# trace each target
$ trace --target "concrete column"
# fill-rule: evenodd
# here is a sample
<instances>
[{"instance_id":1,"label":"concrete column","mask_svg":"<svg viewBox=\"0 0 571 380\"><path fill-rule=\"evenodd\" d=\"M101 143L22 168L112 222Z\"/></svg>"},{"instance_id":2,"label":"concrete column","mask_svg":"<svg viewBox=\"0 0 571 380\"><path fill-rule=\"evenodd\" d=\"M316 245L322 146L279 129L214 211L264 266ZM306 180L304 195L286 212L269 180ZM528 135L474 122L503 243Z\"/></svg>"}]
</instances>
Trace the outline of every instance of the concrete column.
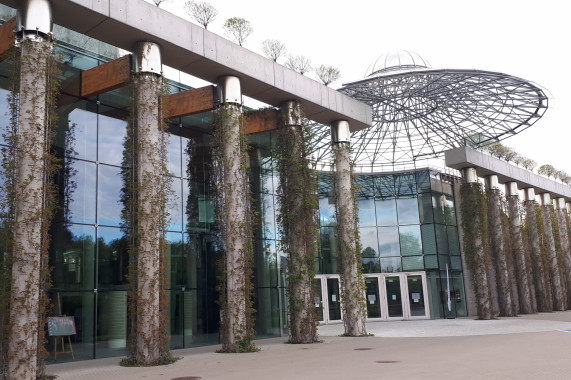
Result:
<instances>
[{"instance_id":1,"label":"concrete column","mask_svg":"<svg viewBox=\"0 0 571 380\"><path fill-rule=\"evenodd\" d=\"M137 210L137 304L135 360L139 363L155 363L160 357L161 340L160 297L161 286L160 259L161 254L160 247L161 226L160 216L165 214L165 202L161 200L163 189L161 188L163 171L160 153L160 109L159 101L161 85L160 75L162 71L160 46L151 42L141 42L136 46L135 63L136 76L134 80L136 117L136 154Z\"/></svg>"},{"instance_id":2,"label":"concrete column","mask_svg":"<svg viewBox=\"0 0 571 380\"><path fill-rule=\"evenodd\" d=\"M499 310L501 316L512 316L516 315L516 310L515 303L512 297L512 276L510 276L511 269L508 264L508 255L507 248L504 243L504 234L508 233L504 229L502 213L502 205L500 189L497 175L490 175L486 177L486 184L488 208L488 214L489 232L491 241L497 288Z\"/></svg>"},{"instance_id":3,"label":"concrete column","mask_svg":"<svg viewBox=\"0 0 571 380\"><path fill-rule=\"evenodd\" d=\"M218 120L215 125L222 130L214 132L220 135L221 152L224 169L221 178L217 178L218 196L219 200L223 200L221 220L222 243L225 248L225 263L226 293L223 320L223 330L222 337L223 351L234 352L238 350L238 346L247 340L247 291L249 279L245 270L246 251L249 245L246 229L248 208L247 181L245 168L242 164L243 151L240 136L242 109L242 98L239 78L232 76L226 76L219 79L218 88L218 99L220 103L216 116Z\"/></svg>"},{"instance_id":4,"label":"concrete column","mask_svg":"<svg viewBox=\"0 0 571 380\"><path fill-rule=\"evenodd\" d=\"M46 254L42 245L44 220L45 180L46 163L43 157L48 152L47 139L48 128L47 111L47 99L49 92L47 77L48 62L52 44L49 34L52 30L51 3L45 0L20 1L17 16L18 38L21 42L20 59L18 126L16 138L16 170L14 190L15 198L14 202L15 222L13 232L13 258L10 308L9 339L7 373L9 379L35 379L39 375L38 356L38 335L43 329L40 318L41 264L42 253Z\"/></svg>"},{"instance_id":5,"label":"concrete column","mask_svg":"<svg viewBox=\"0 0 571 380\"><path fill-rule=\"evenodd\" d=\"M518 187L516 182L510 182L506 184L506 192L508 208L509 228L512 241L512 252L517 283L517 287L519 302L519 312L527 314L536 312L532 298L532 294L530 290L530 275L526 258L526 254L523 243L523 239L521 229L521 217L519 207L520 204ZM533 300L535 299L534 292L533 293Z\"/></svg>"},{"instance_id":6,"label":"concrete column","mask_svg":"<svg viewBox=\"0 0 571 380\"><path fill-rule=\"evenodd\" d=\"M562 311L567 309L567 297L562 278L559 263L557 250L555 242L552 217L554 212L549 193L542 193L540 195L542 207L543 219L543 223L548 252L548 259L552 288L552 293L554 302L553 309L555 311Z\"/></svg>"},{"instance_id":7,"label":"concrete column","mask_svg":"<svg viewBox=\"0 0 571 380\"><path fill-rule=\"evenodd\" d=\"M529 242L532 267L532 271L536 295L537 311L542 312L549 312L553 310L553 305L549 275L546 269L545 259L541 249L539 231L538 227L537 203L535 199L535 192L533 188L524 189L524 205L526 212L526 219L527 231Z\"/></svg>"},{"instance_id":8,"label":"concrete column","mask_svg":"<svg viewBox=\"0 0 571 380\"><path fill-rule=\"evenodd\" d=\"M281 211L284 235L281 242L287 247L289 262L289 280L290 342L295 343L310 343L318 341L317 327L315 313L313 283L313 270L317 231L319 227L315 221L316 205L312 207L312 198L314 194L309 195L306 189L311 189L312 175L309 170L309 163L304 157L304 139L302 127L301 107L299 103L294 101L289 101L282 104L278 138L278 142L280 146L282 161L279 165L280 169L280 184L282 191ZM312 228L308 228L309 221L313 221ZM298 222L300 218L304 220L303 224Z\"/></svg>"},{"instance_id":9,"label":"concrete column","mask_svg":"<svg viewBox=\"0 0 571 380\"><path fill-rule=\"evenodd\" d=\"M566 286L567 296L567 308L571 308L571 253L568 230L567 228L566 211L566 204L564 198L556 198L554 200L555 210L560 238L561 244L561 255L563 266L565 269L563 273L563 280Z\"/></svg>"},{"instance_id":10,"label":"concrete column","mask_svg":"<svg viewBox=\"0 0 571 380\"><path fill-rule=\"evenodd\" d=\"M360 336L365 334L365 323L366 313L364 295L364 279L359 269L361 265L361 252L357 252L357 242L359 238L356 217L356 209L352 179L352 172L350 158L350 136L349 125L347 121L340 120L332 123L331 128L333 149L335 160L335 177L338 247L339 245L339 256L341 260L340 270L344 326L346 335L353 336Z\"/></svg>"},{"instance_id":11,"label":"concrete column","mask_svg":"<svg viewBox=\"0 0 571 380\"><path fill-rule=\"evenodd\" d=\"M466 261L474 263L472 276L472 282L476 295L478 314L479 319L490 319L494 317L492 298L490 286L489 265L486 263L489 261L488 257L489 253L485 251L485 243L481 238L483 231L469 231L463 230L463 240L467 235L471 235L475 237L475 247L469 247L462 242L464 254L473 255L472 257L466 257ZM462 171L463 182L462 187L467 186L478 186L478 178L475 168L464 168ZM484 211L482 208L477 210L472 210L475 218L481 218ZM474 226L483 225L486 221L476 222ZM466 215L462 215L462 219L466 218ZM463 205L466 199L462 199ZM483 203L480 207L486 207ZM482 190L478 187L478 192ZM473 251L470 253L466 252Z\"/></svg>"}]
</instances>

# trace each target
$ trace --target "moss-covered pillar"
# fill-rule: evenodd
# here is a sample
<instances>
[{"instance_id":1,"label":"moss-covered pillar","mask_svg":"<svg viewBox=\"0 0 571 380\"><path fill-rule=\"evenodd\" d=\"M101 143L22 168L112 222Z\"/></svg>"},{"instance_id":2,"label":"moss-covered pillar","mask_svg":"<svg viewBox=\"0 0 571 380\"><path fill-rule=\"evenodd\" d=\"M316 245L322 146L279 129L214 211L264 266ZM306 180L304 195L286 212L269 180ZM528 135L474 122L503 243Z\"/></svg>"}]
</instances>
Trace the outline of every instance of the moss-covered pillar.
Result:
<instances>
[{"instance_id":1,"label":"moss-covered pillar","mask_svg":"<svg viewBox=\"0 0 571 380\"><path fill-rule=\"evenodd\" d=\"M247 315L251 288L251 280L248 267L249 263L248 257L251 253L251 236L247 233L249 220L248 191L244 146L241 140L242 114L242 98L239 78L232 76L221 77L217 85L219 106L215 114L215 131L220 152L219 174L217 178L217 210L222 243L225 250L224 265L225 292L221 306L221 323L222 351L227 352L250 351L252 334Z\"/></svg>"},{"instance_id":2,"label":"moss-covered pillar","mask_svg":"<svg viewBox=\"0 0 571 380\"><path fill-rule=\"evenodd\" d=\"M540 194L544 230L547 247L549 271L551 280L553 301L553 311L562 311L567 309L567 296L563 279L562 278L557 249L553 223L553 212L554 212L549 192Z\"/></svg>"},{"instance_id":3,"label":"moss-covered pillar","mask_svg":"<svg viewBox=\"0 0 571 380\"><path fill-rule=\"evenodd\" d=\"M537 311L542 312L549 312L553 310L553 302L551 292L551 285L549 279L549 274L546 268L546 255L542 247L541 242L543 239L543 225L540 215L538 215L538 205L535 199L535 190L532 188L526 188L524 191L524 204L526 215L526 231L529 244L533 279L536 297Z\"/></svg>"},{"instance_id":4,"label":"moss-covered pillar","mask_svg":"<svg viewBox=\"0 0 571 380\"><path fill-rule=\"evenodd\" d=\"M357 212L353 183L350 153L350 137L349 122L342 120L332 122L331 129L335 166L335 185L337 228L337 235L340 261L341 295L345 335L350 336L360 336L366 334L365 326L366 312L366 306L364 296L364 278L361 271L362 264L360 247L360 241L356 218Z\"/></svg>"},{"instance_id":5,"label":"moss-covered pillar","mask_svg":"<svg viewBox=\"0 0 571 380\"><path fill-rule=\"evenodd\" d=\"M479 319L492 319L494 315L489 274L489 264L490 258L488 238L488 230L486 216L486 206L481 184L479 183L475 168L462 168L463 183L461 186L461 213L463 238L462 241L463 252L466 257L466 261L472 276L472 283L476 295L477 313Z\"/></svg>"},{"instance_id":6,"label":"moss-covered pillar","mask_svg":"<svg viewBox=\"0 0 571 380\"><path fill-rule=\"evenodd\" d=\"M563 279L567 293L567 308L571 308L571 254L569 238L567 227L566 214L567 211L564 197L554 199L555 210L561 246L561 257L564 270L563 273L564 274Z\"/></svg>"},{"instance_id":7,"label":"moss-covered pillar","mask_svg":"<svg viewBox=\"0 0 571 380\"><path fill-rule=\"evenodd\" d=\"M162 71L160 46L151 42L140 42L137 46L135 57L136 63L136 72L134 80L135 94L136 124L135 143L137 206L136 220L137 238L136 254L137 258L136 334L134 351L136 363L157 364L161 356L161 346L160 335L165 333L161 330L160 307L161 275L160 271L161 247L161 230L160 215L164 215L165 204L161 199L163 190L161 186L162 163L160 151L160 108L159 101L161 89L161 77Z\"/></svg>"},{"instance_id":8,"label":"moss-covered pillar","mask_svg":"<svg viewBox=\"0 0 571 380\"><path fill-rule=\"evenodd\" d=\"M288 292L290 323L290 343L310 343L318 341L317 326L317 317L315 312L313 283L314 271L314 263L317 245L318 224L315 216L318 208L317 201L315 197L316 186L315 177L309 166L308 152L303 130L300 103L293 101L289 101L281 104L281 117L279 117L277 147L279 159L278 165L280 182L280 221L283 232L282 243L283 250L287 253L289 259L288 272Z\"/></svg>"},{"instance_id":9,"label":"moss-covered pillar","mask_svg":"<svg viewBox=\"0 0 571 380\"><path fill-rule=\"evenodd\" d=\"M535 303L531 301L536 299L532 294L530 288L530 277L529 268L526 257L526 252L524 247L521 229L521 225L520 204L518 186L516 182L510 182L506 184L506 192L510 233L512 244L512 254L514 261L515 277L517 282L517 286L519 302L519 312L527 314L536 312Z\"/></svg>"},{"instance_id":10,"label":"moss-covered pillar","mask_svg":"<svg viewBox=\"0 0 571 380\"><path fill-rule=\"evenodd\" d=\"M40 314L41 280L43 229L44 217L45 183L48 125L47 113L49 88L47 71L52 45L50 34L52 30L51 5L48 0L20 1L17 17L20 61L19 82L18 126L15 138L16 144L14 198L13 258L10 306L9 339L7 373L8 379L35 379L41 370L37 364L44 360L38 356L39 337L44 328Z\"/></svg>"},{"instance_id":11,"label":"moss-covered pillar","mask_svg":"<svg viewBox=\"0 0 571 380\"><path fill-rule=\"evenodd\" d=\"M503 218L503 211L498 179L497 175L490 175L486 177L486 183L488 214L488 220L496 279L498 297L499 311L501 316L512 316L516 315L516 310L515 303L512 297L512 283L510 273L512 269L508 264L508 251L509 247L504 239L508 231L504 231Z\"/></svg>"}]
</instances>

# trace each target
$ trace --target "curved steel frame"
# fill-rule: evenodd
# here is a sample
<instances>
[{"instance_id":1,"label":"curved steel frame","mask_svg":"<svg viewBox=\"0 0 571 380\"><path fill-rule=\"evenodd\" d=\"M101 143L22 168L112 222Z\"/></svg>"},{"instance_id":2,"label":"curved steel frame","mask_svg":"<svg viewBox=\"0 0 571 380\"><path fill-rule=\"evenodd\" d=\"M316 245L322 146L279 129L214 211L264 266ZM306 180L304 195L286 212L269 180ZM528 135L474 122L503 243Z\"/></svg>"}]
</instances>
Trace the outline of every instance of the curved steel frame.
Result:
<instances>
[{"instance_id":1,"label":"curved steel frame","mask_svg":"<svg viewBox=\"0 0 571 380\"><path fill-rule=\"evenodd\" d=\"M418 159L438 157L446 150L465 145L477 147L501 140L514 135L530 126L543 116L548 107L548 98L540 87L526 80L497 72L470 70L425 69L380 75L344 85L339 91L370 105L373 110L373 127L352 133L351 145L356 166L358 171L376 171L389 165L415 164ZM331 162L329 128L316 128L315 160L321 163Z\"/></svg>"}]
</instances>

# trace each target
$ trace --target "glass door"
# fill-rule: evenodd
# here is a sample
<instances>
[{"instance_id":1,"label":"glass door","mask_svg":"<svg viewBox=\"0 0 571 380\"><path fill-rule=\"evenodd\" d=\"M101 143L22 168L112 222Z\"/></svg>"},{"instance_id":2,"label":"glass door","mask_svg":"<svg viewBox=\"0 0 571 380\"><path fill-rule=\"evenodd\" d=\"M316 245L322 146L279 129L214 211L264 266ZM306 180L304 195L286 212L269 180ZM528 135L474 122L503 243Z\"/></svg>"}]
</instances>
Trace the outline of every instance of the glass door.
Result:
<instances>
[{"instance_id":1,"label":"glass door","mask_svg":"<svg viewBox=\"0 0 571 380\"><path fill-rule=\"evenodd\" d=\"M322 322L324 321L323 308L324 310L323 303L321 279L322 278L314 278L313 283L314 281L314 295L315 293L314 301L316 313L318 321Z\"/></svg>"},{"instance_id":2,"label":"glass door","mask_svg":"<svg viewBox=\"0 0 571 380\"><path fill-rule=\"evenodd\" d=\"M335 321L339 321L342 319L341 312L341 304L339 288L339 278L327 278L327 289L328 299L327 297L328 305L328 322Z\"/></svg>"},{"instance_id":3,"label":"glass door","mask_svg":"<svg viewBox=\"0 0 571 380\"><path fill-rule=\"evenodd\" d=\"M420 275L406 275L407 283L408 304L409 308L408 313L409 318L420 317L426 317L428 314L426 308L424 284Z\"/></svg>"},{"instance_id":4,"label":"glass door","mask_svg":"<svg viewBox=\"0 0 571 380\"><path fill-rule=\"evenodd\" d=\"M379 289L379 281L378 277L368 277L365 279L366 289L367 317L367 318L372 319L377 319L382 318L381 307L381 299Z\"/></svg>"},{"instance_id":5,"label":"glass door","mask_svg":"<svg viewBox=\"0 0 571 380\"><path fill-rule=\"evenodd\" d=\"M404 311L402 299L401 288L401 276L386 276L385 279L386 301L387 309L387 315L388 319L394 318L403 319L404 317Z\"/></svg>"}]
</instances>

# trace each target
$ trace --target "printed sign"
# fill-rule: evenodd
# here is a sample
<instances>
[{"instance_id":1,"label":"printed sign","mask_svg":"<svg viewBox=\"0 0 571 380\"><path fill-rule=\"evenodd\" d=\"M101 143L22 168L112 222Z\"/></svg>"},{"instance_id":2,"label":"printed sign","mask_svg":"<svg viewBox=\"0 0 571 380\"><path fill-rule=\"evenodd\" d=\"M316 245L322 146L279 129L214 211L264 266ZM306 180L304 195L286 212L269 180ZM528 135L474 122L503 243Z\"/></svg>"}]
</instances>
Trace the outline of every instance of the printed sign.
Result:
<instances>
[{"instance_id":1,"label":"printed sign","mask_svg":"<svg viewBox=\"0 0 571 380\"><path fill-rule=\"evenodd\" d=\"M74 317L70 316L63 317L52 317L48 318L48 330L49 336L64 336L75 335L76 333L75 325L74 321Z\"/></svg>"}]
</instances>

